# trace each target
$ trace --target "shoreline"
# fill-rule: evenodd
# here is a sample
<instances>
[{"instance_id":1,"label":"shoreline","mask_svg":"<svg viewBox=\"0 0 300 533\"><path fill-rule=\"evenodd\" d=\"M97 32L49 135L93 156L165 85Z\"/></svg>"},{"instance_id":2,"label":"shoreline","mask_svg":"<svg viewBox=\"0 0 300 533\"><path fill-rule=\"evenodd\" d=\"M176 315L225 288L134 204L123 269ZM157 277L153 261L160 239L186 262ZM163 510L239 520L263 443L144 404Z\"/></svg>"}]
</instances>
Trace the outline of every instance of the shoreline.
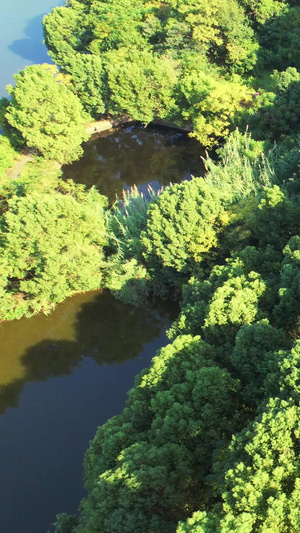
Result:
<instances>
[{"instance_id":1,"label":"shoreline","mask_svg":"<svg viewBox=\"0 0 300 533\"><path fill-rule=\"evenodd\" d=\"M136 121L132 120L129 116L124 116L117 118L113 118L103 119L86 124L86 132L90 135L90 139L97 136L98 134L107 132L119 126L122 126ZM6 175L12 179L17 179L20 175L28 161L34 161L34 156L27 153L29 149L25 147L26 153L20 153L13 166L6 170ZM174 129L184 133L189 133L193 131L192 125L188 124L183 127L178 126L173 123L160 119L155 119L149 123L159 126ZM59 169L63 166L57 160L56 162Z\"/></svg>"},{"instance_id":2,"label":"shoreline","mask_svg":"<svg viewBox=\"0 0 300 533\"><path fill-rule=\"evenodd\" d=\"M118 126L133 122L137 122L132 119L128 116L123 116L115 119L113 118L99 120L88 124L86 130L91 136L108 131ZM192 125L188 124L185 126L178 126L171 122L160 119L155 119L148 124L153 124L164 127L169 128L175 129L182 132L189 133L193 131Z\"/></svg>"}]
</instances>

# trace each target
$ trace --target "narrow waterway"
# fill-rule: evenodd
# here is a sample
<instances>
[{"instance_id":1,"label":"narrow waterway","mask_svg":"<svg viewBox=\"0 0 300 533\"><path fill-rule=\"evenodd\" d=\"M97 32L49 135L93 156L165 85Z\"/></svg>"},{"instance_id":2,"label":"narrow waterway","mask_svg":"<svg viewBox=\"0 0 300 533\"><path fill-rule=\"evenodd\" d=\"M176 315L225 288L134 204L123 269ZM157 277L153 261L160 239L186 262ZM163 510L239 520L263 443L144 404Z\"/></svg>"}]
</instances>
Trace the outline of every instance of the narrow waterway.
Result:
<instances>
[{"instance_id":1,"label":"narrow waterway","mask_svg":"<svg viewBox=\"0 0 300 533\"><path fill-rule=\"evenodd\" d=\"M161 303L145 309L137 309L121 303L106 291L75 295L58 306L53 314L0 324L1 355L0 360L0 465L1 531L8 533L47 533L58 512L76 513L78 503L84 494L82 479L82 464L85 451L98 426L123 409L127 392L133 385L135 375L149 364L157 349L167 343L165 332L178 312L174 306ZM155 189L170 182L177 182L202 173L201 150L198 143L177 130L149 126L144 128L134 123L100 136L86 144L84 158L63 170L66 179L71 178L90 187L94 185L112 200L136 183L142 191L146 191L148 182ZM5 84L13 82L13 73L32 63L51 62L42 40L42 17L55 6L63 3L56 0L12 0L0 4L1 25L0 46L1 73L0 78L0 96L5 95Z\"/></svg>"},{"instance_id":2,"label":"narrow waterway","mask_svg":"<svg viewBox=\"0 0 300 533\"><path fill-rule=\"evenodd\" d=\"M1 476L0 497L2 502L1 525L5 533L47 533L58 512L76 513L78 503L83 496L82 469L83 456L97 427L115 414L120 413L125 404L127 391L133 386L135 375L149 364L157 349L167 343L165 332L178 312L174 305L159 304L141 310L118 302L112 295L105 291L81 294L68 299L47 317L42 315L2 324L0 328L1 355L0 364L0 464ZM103 135L86 145L84 158L64 170L64 175L88 186L95 185L113 200L116 194L136 183L144 191L149 181L154 188L200 174L202 170L200 145L178 131L155 127L145 128L132 124Z\"/></svg>"}]
</instances>

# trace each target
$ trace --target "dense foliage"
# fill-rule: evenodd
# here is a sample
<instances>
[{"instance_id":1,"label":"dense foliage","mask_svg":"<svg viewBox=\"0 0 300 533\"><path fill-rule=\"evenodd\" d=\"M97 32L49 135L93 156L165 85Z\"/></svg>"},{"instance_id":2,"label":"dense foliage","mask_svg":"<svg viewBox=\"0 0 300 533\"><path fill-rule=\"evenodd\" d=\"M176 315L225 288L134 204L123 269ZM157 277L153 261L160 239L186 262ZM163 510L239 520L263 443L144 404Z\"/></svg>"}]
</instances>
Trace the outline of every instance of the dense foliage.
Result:
<instances>
[{"instance_id":1,"label":"dense foliage","mask_svg":"<svg viewBox=\"0 0 300 533\"><path fill-rule=\"evenodd\" d=\"M218 165L209 159L207 180L197 179L167 188L147 200L135 191L125 197L125 212L117 208L112 212L111 229L115 228L116 242L111 247L110 259L119 268L135 261L131 274L137 282L143 268L143 284L160 292L165 285L174 290L183 285L181 312L169 331L170 344L158 352L150 368L137 377L124 411L99 428L85 458L85 482L88 495L81 504L79 517L59 516L56 525L56 532L88 532L118 533L130 531L193 533L265 532L270 531L297 532L299 528L299 423L299 300L300 198L279 187L281 176L272 168L273 153L268 162L262 151L262 144L236 132L219 152L223 159ZM130 284L132 292L139 291L140 285ZM123 277L124 287L129 278Z\"/></svg>"},{"instance_id":2,"label":"dense foliage","mask_svg":"<svg viewBox=\"0 0 300 533\"><path fill-rule=\"evenodd\" d=\"M226 3L222 0L192 2L188 0L178 2L171 0L162 3L155 0L149 2L125 0L111 1L98 0L88 1L69 0L65 6L56 8L44 18L45 41L52 57L69 79L69 86L79 97L85 109L95 117L105 111L114 114L129 114L132 118L147 123L155 117L164 118L180 123L192 124L194 134L205 146L210 147L228 134L231 127L244 115L247 122L255 111L264 115L265 104L271 115L279 106L275 101L274 84L268 81L269 71L275 68L280 72L292 67L298 68L298 34L299 8L285 1L277 0L250 1L246 0L232 0ZM283 108L276 121L286 120ZM250 75L259 73L258 81ZM291 112L297 112L292 103Z\"/></svg>"},{"instance_id":3,"label":"dense foliage","mask_svg":"<svg viewBox=\"0 0 300 533\"><path fill-rule=\"evenodd\" d=\"M168 333L170 344L158 352L150 368L137 377L124 411L99 428L85 459L86 497L81 504L79 517L59 515L56 525L56 533L123 533L136 531L154 533L299 532L299 442L300 206L299 53L299 9L294 1L266 0L194 1L70 0L44 18L45 41L52 57L60 67L31 66L16 75L16 86L8 88L12 99L0 101L0 123L5 135L0 146L0 244L1 248L0 289L1 294L0 319L11 319L51 310L56 303L76 292L108 286L118 297L137 305L156 295L181 298L181 311ZM60 181L52 164L38 159L16 180L9 180L4 171L12 164L13 150L25 143L46 158L67 162L81 155L80 143L85 140L84 121L105 115L127 115L146 124L156 117L191 126L194 134L207 148L219 143L236 124L249 125L252 135L235 130L218 150L219 162L206 159L207 175L144 196L134 189L109 210L99 192Z\"/></svg>"},{"instance_id":4,"label":"dense foliage","mask_svg":"<svg viewBox=\"0 0 300 533\"><path fill-rule=\"evenodd\" d=\"M257 59L258 42L247 16L247 7L232 0L224 11L223 0L192 2L132 2L128 0L80 2L71 0L65 6L57 8L44 19L45 39L51 56L70 78L70 86L80 98L86 110L95 116L105 110L113 114L128 114L134 119L148 123L155 117L192 122L194 127L194 133L207 147L228 132L228 128L238 112L252 100L252 90L239 75L252 69Z\"/></svg>"},{"instance_id":5,"label":"dense foliage","mask_svg":"<svg viewBox=\"0 0 300 533\"><path fill-rule=\"evenodd\" d=\"M0 176L2 176L7 169L13 166L17 154L7 137L1 136L0 139Z\"/></svg>"},{"instance_id":6,"label":"dense foliage","mask_svg":"<svg viewBox=\"0 0 300 533\"><path fill-rule=\"evenodd\" d=\"M103 248L107 242L105 214L106 199L92 189L88 192L84 192L81 187L77 188L57 181L56 187L32 191L29 185L19 180L9 183L2 189L0 226L1 236L1 301L0 318L5 319L19 318L24 315L28 316L39 311L48 312L59 302L75 292L99 288L102 284L103 260Z\"/></svg>"},{"instance_id":7,"label":"dense foliage","mask_svg":"<svg viewBox=\"0 0 300 533\"><path fill-rule=\"evenodd\" d=\"M20 131L28 146L36 148L38 152L48 158L57 160L62 163L66 163L78 158L82 152L80 145L87 138L83 124L82 108L79 100L64 84L57 74L57 69L50 65L36 65L27 67L15 76L16 83L15 87L8 87L11 99L6 111L5 117L10 125Z\"/></svg>"}]
</instances>

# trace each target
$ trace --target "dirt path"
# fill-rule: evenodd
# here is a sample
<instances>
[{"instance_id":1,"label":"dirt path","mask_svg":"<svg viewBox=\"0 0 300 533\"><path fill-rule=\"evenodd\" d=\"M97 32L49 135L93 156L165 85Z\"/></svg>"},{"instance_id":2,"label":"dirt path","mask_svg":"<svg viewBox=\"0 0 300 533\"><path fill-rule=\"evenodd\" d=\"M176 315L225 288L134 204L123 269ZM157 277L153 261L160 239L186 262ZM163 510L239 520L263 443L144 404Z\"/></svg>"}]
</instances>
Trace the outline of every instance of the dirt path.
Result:
<instances>
[{"instance_id":1,"label":"dirt path","mask_svg":"<svg viewBox=\"0 0 300 533\"><path fill-rule=\"evenodd\" d=\"M124 124L132 121L129 116L124 116L117 119L104 119L90 123L87 125L86 130L89 135L93 135L102 132L109 130L116 126Z\"/></svg>"},{"instance_id":2,"label":"dirt path","mask_svg":"<svg viewBox=\"0 0 300 533\"><path fill-rule=\"evenodd\" d=\"M7 176L14 180L18 178L24 167L28 161L33 161L33 156L28 154L20 154L17 159L14 166L6 171Z\"/></svg>"}]
</instances>

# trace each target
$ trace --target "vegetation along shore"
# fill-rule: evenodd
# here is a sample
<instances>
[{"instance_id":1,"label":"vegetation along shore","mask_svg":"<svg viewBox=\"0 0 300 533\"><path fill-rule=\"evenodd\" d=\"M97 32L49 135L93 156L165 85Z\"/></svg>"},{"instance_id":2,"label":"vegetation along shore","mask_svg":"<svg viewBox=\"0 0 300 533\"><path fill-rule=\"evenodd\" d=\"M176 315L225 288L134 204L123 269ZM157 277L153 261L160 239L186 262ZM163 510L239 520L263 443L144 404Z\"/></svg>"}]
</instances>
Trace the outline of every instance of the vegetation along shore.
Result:
<instances>
[{"instance_id":1,"label":"vegetation along shore","mask_svg":"<svg viewBox=\"0 0 300 533\"><path fill-rule=\"evenodd\" d=\"M84 480L87 494L76 517L60 513L55 524L55 533L253 533L298 533L300 529L299 447L300 443L300 351L299 330L300 300L300 62L299 43L300 9L293 0L201 0L197 2L168 0L70 0L43 18L45 41L54 65L32 65L15 75L15 85L8 87L9 98L0 101L0 208L1 253L0 284L0 320L11 320L48 312L73 293L106 288L123 301L139 306L149 305L153 298L172 298L180 301L181 311L168 333L170 343L156 354L150 367L137 376L123 412L99 427L86 455ZM115 125L125 115L146 125L157 119L189 131L208 150L217 150L218 160L206 159L206 175L143 195L135 188L112 206L98 191L62 179L58 164L68 164L81 156L83 144L103 120ZM23 149L30 149L32 158L16 176L6 172Z\"/></svg>"}]
</instances>

